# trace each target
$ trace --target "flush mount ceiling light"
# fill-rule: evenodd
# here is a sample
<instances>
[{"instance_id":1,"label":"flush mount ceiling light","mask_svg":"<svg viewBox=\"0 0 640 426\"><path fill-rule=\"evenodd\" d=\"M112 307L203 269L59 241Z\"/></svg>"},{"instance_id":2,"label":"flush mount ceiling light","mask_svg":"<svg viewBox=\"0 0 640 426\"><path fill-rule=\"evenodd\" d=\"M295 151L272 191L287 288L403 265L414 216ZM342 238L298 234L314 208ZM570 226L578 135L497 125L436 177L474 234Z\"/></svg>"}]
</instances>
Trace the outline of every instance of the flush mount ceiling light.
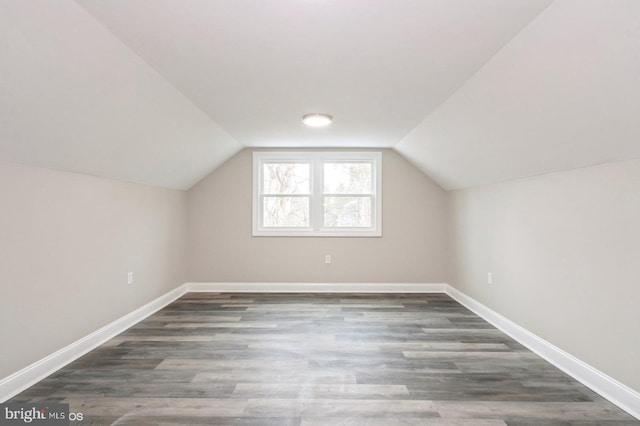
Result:
<instances>
[{"instance_id":1,"label":"flush mount ceiling light","mask_svg":"<svg viewBox=\"0 0 640 426\"><path fill-rule=\"evenodd\" d=\"M332 121L332 116L327 114L314 113L312 114L305 114L302 118L303 123L309 126L314 127L321 127L329 125Z\"/></svg>"}]
</instances>

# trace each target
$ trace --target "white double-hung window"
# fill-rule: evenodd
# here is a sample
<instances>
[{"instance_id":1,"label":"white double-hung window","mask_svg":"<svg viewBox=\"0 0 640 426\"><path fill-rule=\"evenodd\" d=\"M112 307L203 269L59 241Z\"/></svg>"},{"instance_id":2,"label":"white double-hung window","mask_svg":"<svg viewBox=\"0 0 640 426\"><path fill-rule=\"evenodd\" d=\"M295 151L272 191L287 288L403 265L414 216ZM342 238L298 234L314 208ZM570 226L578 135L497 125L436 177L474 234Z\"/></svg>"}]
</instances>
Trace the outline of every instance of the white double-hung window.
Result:
<instances>
[{"instance_id":1,"label":"white double-hung window","mask_svg":"<svg viewBox=\"0 0 640 426\"><path fill-rule=\"evenodd\" d=\"M382 235L381 152L272 152L258 151L253 153L253 236L351 236L374 237Z\"/></svg>"}]
</instances>

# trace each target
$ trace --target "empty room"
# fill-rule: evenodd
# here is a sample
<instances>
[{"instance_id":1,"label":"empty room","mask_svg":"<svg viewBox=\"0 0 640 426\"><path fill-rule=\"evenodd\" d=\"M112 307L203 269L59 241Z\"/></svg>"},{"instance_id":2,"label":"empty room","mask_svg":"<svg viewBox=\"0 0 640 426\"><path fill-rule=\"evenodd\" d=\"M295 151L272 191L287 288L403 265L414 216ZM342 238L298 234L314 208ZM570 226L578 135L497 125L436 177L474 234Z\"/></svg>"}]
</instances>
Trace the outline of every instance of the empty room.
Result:
<instances>
[{"instance_id":1,"label":"empty room","mask_svg":"<svg viewBox=\"0 0 640 426\"><path fill-rule=\"evenodd\" d=\"M436 425L497 426L640 425L640 0L0 0L0 425Z\"/></svg>"}]
</instances>

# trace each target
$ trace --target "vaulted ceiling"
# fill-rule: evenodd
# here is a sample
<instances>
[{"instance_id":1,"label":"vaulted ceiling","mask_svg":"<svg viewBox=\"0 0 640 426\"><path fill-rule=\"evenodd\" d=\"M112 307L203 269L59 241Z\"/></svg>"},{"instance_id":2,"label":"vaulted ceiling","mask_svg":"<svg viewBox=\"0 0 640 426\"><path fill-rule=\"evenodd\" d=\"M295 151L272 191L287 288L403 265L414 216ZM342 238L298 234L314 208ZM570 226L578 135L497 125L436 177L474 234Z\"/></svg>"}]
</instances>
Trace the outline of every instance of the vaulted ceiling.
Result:
<instances>
[{"instance_id":1,"label":"vaulted ceiling","mask_svg":"<svg viewBox=\"0 0 640 426\"><path fill-rule=\"evenodd\" d=\"M0 1L0 159L186 190L243 147L393 147L448 190L640 156L640 2L633 0L366 0L131 0L56 2L32 0ZM299 118L310 111L333 114L335 123L324 129L305 128Z\"/></svg>"}]
</instances>

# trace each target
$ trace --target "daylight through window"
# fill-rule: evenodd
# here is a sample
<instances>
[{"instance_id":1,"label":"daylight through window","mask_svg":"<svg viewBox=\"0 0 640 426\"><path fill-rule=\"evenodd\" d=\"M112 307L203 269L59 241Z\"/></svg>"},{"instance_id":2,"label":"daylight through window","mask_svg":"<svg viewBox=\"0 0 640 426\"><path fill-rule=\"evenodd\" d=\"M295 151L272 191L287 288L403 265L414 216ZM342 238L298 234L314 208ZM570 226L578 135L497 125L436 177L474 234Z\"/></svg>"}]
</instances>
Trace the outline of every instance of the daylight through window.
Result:
<instances>
[{"instance_id":1,"label":"daylight through window","mask_svg":"<svg viewBox=\"0 0 640 426\"><path fill-rule=\"evenodd\" d=\"M254 152L253 236L381 236L381 152Z\"/></svg>"}]
</instances>

